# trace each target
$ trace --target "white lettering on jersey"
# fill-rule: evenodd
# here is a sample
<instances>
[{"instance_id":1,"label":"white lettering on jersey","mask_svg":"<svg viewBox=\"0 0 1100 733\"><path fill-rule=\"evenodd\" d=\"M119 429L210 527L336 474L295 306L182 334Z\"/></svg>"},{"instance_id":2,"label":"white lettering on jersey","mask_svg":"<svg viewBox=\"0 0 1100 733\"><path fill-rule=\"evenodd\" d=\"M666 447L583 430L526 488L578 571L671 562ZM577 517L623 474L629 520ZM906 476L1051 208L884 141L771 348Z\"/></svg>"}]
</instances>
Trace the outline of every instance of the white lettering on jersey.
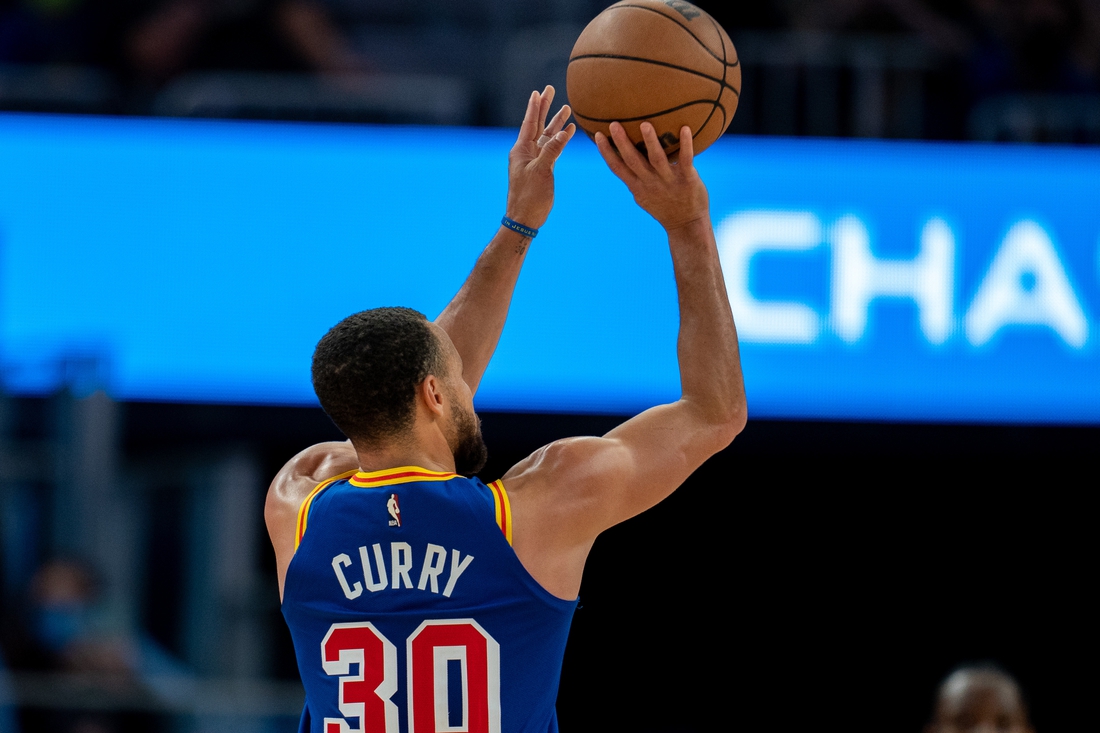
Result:
<instances>
[{"instance_id":1,"label":"white lettering on jersey","mask_svg":"<svg viewBox=\"0 0 1100 733\"><path fill-rule=\"evenodd\" d=\"M405 542L391 542L391 576L393 589L400 589L402 582L407 589L413 587L409 574L413 564L411 546Z\"/></svg>"},{"instance_id":2,"label":"white lettering on jersey","mask_svg":"<svg viewBox=\"0 0 1100 733\"><path fill-rule=\"evenodd\" d=\"M461 555L458 550L452 550L451 572L446 586L443 593L444 596L450 597L458 579L474 559L474 556L468 556L460 562Z\"/></svg>"},{"instance_id":3,"label":"white lettering on jersey","mask_svg":"<svg viewBox=\"0 0 1100 733\"><path fill-rule=\"evenodd\" d=\"M418 558L422 557L419 579L415 589L440 595L440 581L445 571L448 575L441 595L449 598L454 591L458 580L474 560L474 556L464 555L457 549L450 550L438 544L428 543L422 556L414 552L412 546L405 542L391 542L389 555L390 561L388 572L385 560L385 552L381 543L375 543L369 547L365 545L358 548L360 563L361 580L349 580L347 568L351 568L353 563L349 554L341 553L333 558L332 565L337 582L346 598L354 600L362 595L364 586L372 593L393 589L414 589L410 574ZM447 555L449 551L451 558L448 571Z\"/></svg>"},{"instance_id":4,"label":"white lettering on jersey","mask_svg":"<svg viewBox=\"0 0 1100 733\"><path fill-rule=\"evenodd\" d=\"M378 542L373 545L373 552L378 574L378 578L377 582L374 581L370 563L368 558L366 546L360 546L359 552L364 574L364 578L367 589L373 592L384 590L388 586L387 572L385 566L381 546Z\"/></svg>"},{"instance_id":5,"label":"white lettering on jersey","mask_svg":"<svg viewBox=\"0 0 1100 733\"><path fill-rule=\"evenodd\" d=\"M428 544L421 573L417 587L420 590L425 590L430 580L432 593L438 594L438 577L446 565L447 550L436 544Z\"/></svg>"},{"instance_id":6,"label":"white lettering on jersey","mask_svg":"<svg viewBox=\"0 0 1100 733\"><path fill-rule=\"evenodd\" d=\"M350 587L343 572L342 567L347 567L351 565L351 560L348 555L343 553L332 559L332 566L341 587L346 597L351 600L357 598L362 592L362 584L358 582L354 582L354 586Z\"/></svg>"}]
</instances>

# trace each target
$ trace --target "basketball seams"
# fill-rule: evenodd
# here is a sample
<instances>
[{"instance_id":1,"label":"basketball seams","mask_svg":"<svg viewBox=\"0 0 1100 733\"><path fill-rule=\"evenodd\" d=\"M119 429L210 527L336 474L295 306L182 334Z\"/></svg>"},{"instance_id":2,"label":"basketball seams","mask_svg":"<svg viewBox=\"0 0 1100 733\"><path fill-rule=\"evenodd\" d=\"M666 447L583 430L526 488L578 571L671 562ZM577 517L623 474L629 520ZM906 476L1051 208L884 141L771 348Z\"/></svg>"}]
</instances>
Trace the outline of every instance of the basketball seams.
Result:
<instances>
[{"instance_id":1,"label":"basketball seams","mask_svg":"<svg viewBox=\"0 0 1100 733\"><path fill-rule=\"evenodd\" d=\"M658 60L646 58L615 54L583 54L570 58L568 65L570 65L575 61L581 60L602 58L629 61L650 64L670 68L697 76L717 83L722 88L728 89L738 96L740 91L725 81L725 71L722 78L715 77L700 71Z\"/></svg>"},{"instance_id":2,"label":"basketball seams","mask_svg":"<svg viewBox=\"0 0 1100 733\"><path fill-rule=\"evenodd\" d=\"M647 6L631 4L616 4L607 8L604 12L621 9L630 8L639 9L654 13L672 22L681 28L686 32L711 56L716 60L726 63L724 59L720 57L693 32L690 27L681 22L674 17L658 10ZM703 14L714 23L713 18L703 10ZM724 45L724 40L719 32L719 41Z\"/></svg>"},{"instance_id":3,"label":"basketball seams","mask_svg":"<svg viewBox=\"0 0 1100 733\"><path fill-rule=\"evenodd\" d=\"M708 15L708 17L715 29L722 47L723 79L723 86L725 86L728 73L728 55L726 50L725 39L723 32L714 19Z\"/></svg>"},{"instance_id":4,"label":"basketball seams","mask_svg":"<svg viewBox=\"0 0 1100 733\"><path fill-rule=\"evenodd\" d=\"M721 61L717 54L704 43L689 27L672 16L650 7L641 5L629 4L616 4L606 9L609 10L615 10L629 8L639 9L654 13L676 24L686 32L710 55L717 60Z\"/></svg>"},{"instance_id":5,"label":"basketball seams","mask_svg":"<svg viewBox=\"0 0 1100 733\"><path fill-rule=\"evenodd\" d=\"M590 117L574 110L574 116L583 118L593 122L605 123L618 122L623 123L645 121L657 117L688 107L701 104L714 105L714 101L708 98L703 98L690 101L673 107L639 116L627 118L616 117L607 119Z\"/></svg>"},{"instance_id":6,"label":"basketball seams","mask_svg":"<svg viewBox=\"0 0 1100 733\"><path fill-rule=\"evenodd\" d=\"M605 11L629 8L644 10L674 22L694 40L696 50L681 36L651 16L618 16L620 20L608 20L600 27L602 33L612 32L611 40L603 41L598 34L582 44L588 28L575 45L574 54L567 63L571 74L584 81L585 96L597 95L589 100L604 117L587 116L584 109L574 111L578 121L591 137L593 128L616 121L636 127L639 122L666 119L662 124L678 124L667 117L690 119L695 132L691 137L704 149L717 140L728 126L731 116L724 97L727 88L733 94L732 107L737 107L741 89L734 87L731 76L740 77L740 62L732 42L718 23L707 12L701 12L717 35L718 45L712 48L701 37L710 33L694 12L685 20L676 17L664 4L636 0L614 4ZM660 89L664 97L653 101L676 102L675 98L690 95L696 98L663 109L638 115L647 105L629 94L621 95L617 86L597 91L602 86L591 87L593 75L598 79L606 74L615 77L622 75L631 79L669 79ZM713 59L723 66L720 76L707 59ZM721 126L713 139L707 131L712 124ZM631 69L630 63L654 66L650 72L644 67ZM635 53L652 53L660 58L638 57ZM625 22L627 29L648 28L645 33L622 29ZM675 82L676 75L682 73L689 76ZM717 90L706 86L707 82L716 84ZM598 53L609 50L622 53ZM574 68L573 61L583 62Z\"/></svg>"},{"instance_id":7,"label":"basketball seams","mask_svg":"<svg viewBox=\"0 0 1100 733\"><path fill-rule=\"evenodd\" d=\"M713 118L714 112L720 109L722 113L722 122L719 133L715 138L715 142L724 133L728 124L728 118L725 108L721 103L725 89L729 88L739 99L739 90L735 90L727 80L730 66L728 62L728 53L726 47L726 37L722 29L708 13L707 17L714 27L722 45L723 76L722 85L715 100L711 112L693 139L702 133Z\"/></svg>"},{"instance_id":8,"label":"basketball seams","mask_svg":"<svg viewBox=\"0 0 1100 733\"><path fill-rule=\"evenodd\" d=\"M665 67L691 74L719 84L720 88L726 86L724 73L722 79L694 69L654 59L617 54L583 54L571 58L568 63L571 64L575 61L587 59L611 59L638 62Z\"/></svg>"},{"instance_id":9,"label":"basketball seams","mask_svg":"<svg viewBox=\"0 0 1100 733\"><path fill-rule=\"evenodd\" d=\"M693 141L703 132L712 119L720 104L721 98L727 86L728 67L726 63L727 57L724 34L716 22L708 13L707 17L715 28L720 42L722 45L722 51L723 75L717 96L714 101L711 111L697 132L692 137ZM724 128L719 134L719 138L723 131L724 133ZM725 118L725 114L723 109L723 118Z\"/></svg>"},{"instance_id":10,"label":"basketball seams","mask_svg":"<svg viewBox=\"0 0 1100 733\"><path fill-rule=\"evenodd\" d=\"M708 116L707 121L700 127L699 132L693 135L693 141L700 136L707 125L713 116L714 111L721 111L722 115L722 119L723 133L727 118L727 114L724 106L720 102L715 103L710 116ZM716 142L718 138L711 142Z\"/></svg>"}]
</instances>

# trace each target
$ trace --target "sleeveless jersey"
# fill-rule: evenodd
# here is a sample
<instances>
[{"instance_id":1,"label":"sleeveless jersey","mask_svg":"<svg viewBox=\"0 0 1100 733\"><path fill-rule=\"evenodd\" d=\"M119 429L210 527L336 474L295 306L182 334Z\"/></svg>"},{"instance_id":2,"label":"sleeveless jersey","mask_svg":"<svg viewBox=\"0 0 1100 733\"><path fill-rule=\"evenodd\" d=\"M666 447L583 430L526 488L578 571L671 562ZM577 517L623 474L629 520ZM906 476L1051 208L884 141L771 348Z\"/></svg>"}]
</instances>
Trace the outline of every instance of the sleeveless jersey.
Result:
<instances>
[{"instance_id":1,"label":"sleeveless jersey","mask_svg":"<svg viewBox=\"0 0 1100 733\"><path fill-rule=\"evenodd\" d=\"M500 733L557 731L555 703L565 645L576 602L554 597L531 577L511 549L511 517L505 486L412 466L375 472L350 472L320 484L303 503L298 516L297 549L286 574L282 611L290 629L307 700L300 729L301 733Z\"/></svg>"}]
</instances>

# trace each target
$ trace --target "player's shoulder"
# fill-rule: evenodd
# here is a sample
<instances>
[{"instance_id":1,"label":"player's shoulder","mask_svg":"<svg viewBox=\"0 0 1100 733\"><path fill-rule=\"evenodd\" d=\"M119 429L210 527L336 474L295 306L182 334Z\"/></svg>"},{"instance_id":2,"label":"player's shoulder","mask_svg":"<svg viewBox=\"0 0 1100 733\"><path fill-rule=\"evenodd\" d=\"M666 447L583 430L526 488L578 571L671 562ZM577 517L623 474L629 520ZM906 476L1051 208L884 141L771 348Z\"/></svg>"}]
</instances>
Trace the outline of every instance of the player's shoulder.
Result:
<instances>
[{"instance_id":1,"label":"player's shoulder","mask_svg":"<svg viewBox=\"0 0 1100 733\"><path fill-rule=\"evenodd\" d=\"M596 487L617 471L618 464L628 457L619 441L603 437L580 436L555 441L537 450L506 473L502 480L510 493L531 491L555 493L562 492L577 494Z\"/></svg>"},{"instance_id":2,"label":"player's shoulder","mask_svg":"<svg viewBox=\"0 0 1100 733\"><path fill-rule=\"evenodd\" d=\"M358 458L349 441L319 443L300 452L288 461L276 475L268 490L268 504L272 503L297 508L301 503L317 485L334 477L355 470L358 466Z\"/></svg>"},{"instance_id":3,"label":"player's shoulder","mask_svg":"<svg viewBox=\"0 0 1100 733\"><path fill-rule=\"evenodd\" d=\"M577 437L553 442L536 451L505 474L502 482L510 498L513 532L513 546L519 559L533 576L551 592L563 598L573 597L579 584L583 561L596 536L613 523L614 498L621 493L629 455L617 438ZM572 566L570 558L579 562Z\"/></svg>"},{"instance_id":4,"label":"player's shoulder","mask_svg":"<svg viewBox=\"0 0 1100 733\"><path fill-rule=\"evenodd\" d=\"M269 488L265 505L264 516L269 535L276 554L280 592L282 595L285 576L291 559L295 554L298 535L298 516L301 505L317 485L333 477L355 470L358 466L357 456L349 442L332 442L313 445L291 458L276 475Z\"/></svg>"}]
</instances>

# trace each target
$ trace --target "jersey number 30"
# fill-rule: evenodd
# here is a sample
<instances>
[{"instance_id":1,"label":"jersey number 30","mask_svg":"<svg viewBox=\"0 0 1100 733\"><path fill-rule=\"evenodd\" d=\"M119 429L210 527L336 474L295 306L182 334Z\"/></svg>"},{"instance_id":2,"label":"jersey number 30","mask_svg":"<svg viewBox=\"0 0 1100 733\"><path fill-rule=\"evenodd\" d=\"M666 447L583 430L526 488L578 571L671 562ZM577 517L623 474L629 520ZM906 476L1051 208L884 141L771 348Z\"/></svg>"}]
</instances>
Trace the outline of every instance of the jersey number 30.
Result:
<instances>
[{"instance_id":1,"label":"jersey number 30","mask_svg":"<svg viewBox=\"0 0 1100 733\"><path fill-rule=\"evenodd\" d=\"M408 638L406 644L408 733L499 733L501 729L499 644L474 619L426 620ZM398 689L397 651L395 645L370 622L332 624L322 643L322 664L326 674L340 677L338 706L343 718L324 718L324 733L399 733L398 707L391 699ZM358 721L356 727L350 727L348 720ZM461 711L453 709L460 700Z\"/></svg>"}]
</instances>

